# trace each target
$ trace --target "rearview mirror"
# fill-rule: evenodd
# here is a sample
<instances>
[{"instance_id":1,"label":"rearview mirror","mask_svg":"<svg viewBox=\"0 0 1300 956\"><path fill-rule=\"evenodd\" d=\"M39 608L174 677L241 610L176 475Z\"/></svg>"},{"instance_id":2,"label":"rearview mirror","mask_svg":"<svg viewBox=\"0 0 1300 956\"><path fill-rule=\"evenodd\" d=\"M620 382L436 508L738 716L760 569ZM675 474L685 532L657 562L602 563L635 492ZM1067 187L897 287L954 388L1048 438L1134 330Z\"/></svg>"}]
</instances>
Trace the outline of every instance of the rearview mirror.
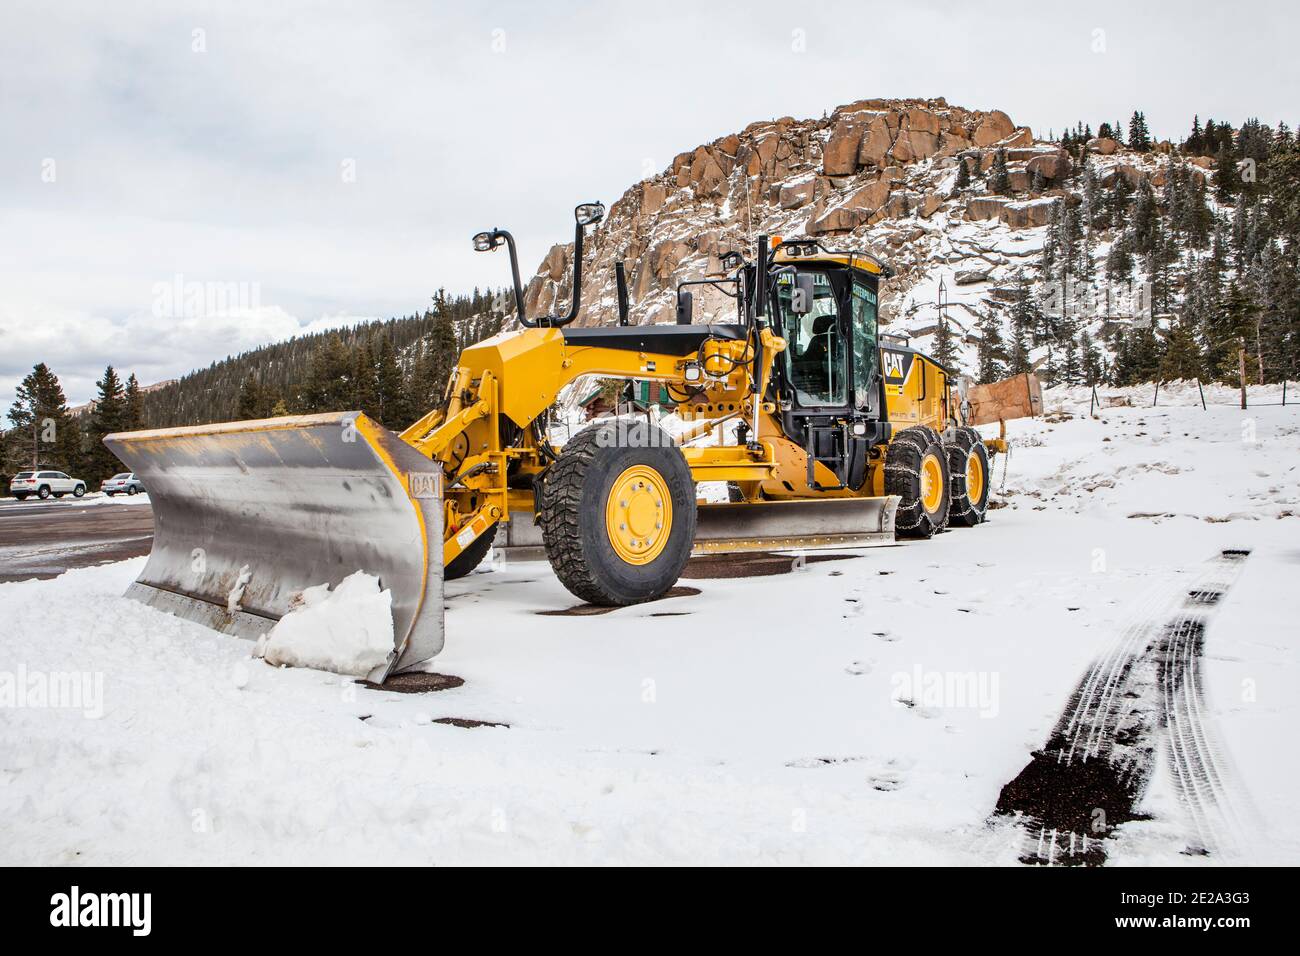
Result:
<instances>
[{"instance_id":1,"label":"rearview mirror","mask_svg":"<svg viewBox=\"0 0 1300 956\"><path fill-rule=\"evenodd\" d=\"M686 290L679 290L677 297L677 324L682 325L687 325L692 324L693 312L693 293Z\"/></svg>"},{"instance_id":2,"label":"rearview mirror","mask_svg":"<svg viewBox=\"0 0 1300 956\"><path fill-rule=\"evenodd\" d=\"M584 227L602 222L605 212L605 208L602 202L579 204L575 209L575 219L578 225Z\"/></svg>"},{"instance_id":3,"label":"rearview mirror","mask_svg":"<svg viewBox=\"0 0 1300 956\"><path fill-rule=\"evenodd\" d=\"M815 281L813 275L807 273L795 274L791 300L791 309L794 314L803 315L811 311L815 295Z\"/></svg>"}]
</instances>

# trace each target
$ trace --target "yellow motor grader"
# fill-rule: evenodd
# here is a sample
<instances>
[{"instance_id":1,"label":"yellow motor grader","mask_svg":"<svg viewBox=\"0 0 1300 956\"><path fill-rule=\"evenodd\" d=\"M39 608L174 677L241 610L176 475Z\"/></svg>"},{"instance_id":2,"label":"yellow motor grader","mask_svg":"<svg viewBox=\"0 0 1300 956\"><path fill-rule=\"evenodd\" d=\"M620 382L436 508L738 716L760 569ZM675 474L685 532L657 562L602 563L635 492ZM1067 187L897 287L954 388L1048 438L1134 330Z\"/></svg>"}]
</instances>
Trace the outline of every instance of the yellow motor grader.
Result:
<instances>
[{"instance_id":1,"label":"yellow motor grader","mask_svg":"<svg viewBox=\"0 0 1300 956\"><path fill-rule=\"evenodd\" d=\"M758 237L752 261L731 252L720 277L686 281L677 286L677 324L631 326L623 264L616 266L618 324L579 327L584 230L603 219L601 203L577 206L571 304L564 315L527 316L513 236L497 228L474 236L476 250L509 249L518 326L465 349L450 376L442 403L397 436L356 411L108 435L105 442L149 487L155 515L155 545L129 595L231 634L260 635L291 610L303 589L366 570L393 594L394 651L370 679L381 680L437 654L443 643L442 581L467 575L485 558L502 523L534 528L561 583L584 602L620 606L655 599L673 587L691 553L867 547L983 521L989 493L990 451L1003 450L966 425L958 387L943 365L877 330L878 284L890 268L867 253L826 249L818 240ZM557 447L551 436L551 411L564 388L584 376L661 384L675 407L674 434L636 413L598 420ZM733 321L694 323L694 293L705 285L735 301ZM699 482L726 482L731 501L709 505L696 499Z\"/></svg>"}]
</instances>

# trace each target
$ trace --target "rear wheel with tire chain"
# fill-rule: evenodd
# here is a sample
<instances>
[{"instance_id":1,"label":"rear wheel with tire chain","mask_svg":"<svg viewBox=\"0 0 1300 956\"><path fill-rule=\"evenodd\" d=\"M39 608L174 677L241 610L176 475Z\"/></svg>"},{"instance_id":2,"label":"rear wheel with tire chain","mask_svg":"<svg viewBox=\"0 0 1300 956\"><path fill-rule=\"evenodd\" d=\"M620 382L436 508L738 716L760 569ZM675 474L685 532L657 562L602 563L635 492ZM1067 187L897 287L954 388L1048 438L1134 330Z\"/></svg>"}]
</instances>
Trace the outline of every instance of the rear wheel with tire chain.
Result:
<instances>
[{"instance_id":1,"label":"rear wheel with tire chain","mask_svg":"<svg viewBox=\"0 0 1300 956\"><path fill-rule=\"evenodd\" d=\"M990 492L990 461L987 449L975 428L967 427L957 428L954 440L948 447L948 461L951 478L951 500L949 523L955 526L972 527L985 520Z\"/></svg>"},{"instance_id":2,"label":"rear wheel with tire chain","mask_svg":"<svg viewBox=\"0 0 1300 956\"><path fill-rule=\"evenodd\" d=\"M898 537L927 538L946 527L951 504L948 456L941 441L935 440L933 430L919 425L899 432L887 447L885 466L885 494L900 496L895 526Z\"/></svg>"},{"instance_id":3,"label":"rear wheel with tire chain","mask_svg":"<svg viewBox=\"0 0 1300 956\"><path fill-rule=\"evenodd\" d=\"M558 578L571 593L590 604L622 606L659 598L676 583L693 547L696 519L695 485L683 454L664 431L647 423L618 421L596 424L579 433L563 447L558 461L548 470L542 496L541 522L546 553Z\"/></svg>"}]
</instances>

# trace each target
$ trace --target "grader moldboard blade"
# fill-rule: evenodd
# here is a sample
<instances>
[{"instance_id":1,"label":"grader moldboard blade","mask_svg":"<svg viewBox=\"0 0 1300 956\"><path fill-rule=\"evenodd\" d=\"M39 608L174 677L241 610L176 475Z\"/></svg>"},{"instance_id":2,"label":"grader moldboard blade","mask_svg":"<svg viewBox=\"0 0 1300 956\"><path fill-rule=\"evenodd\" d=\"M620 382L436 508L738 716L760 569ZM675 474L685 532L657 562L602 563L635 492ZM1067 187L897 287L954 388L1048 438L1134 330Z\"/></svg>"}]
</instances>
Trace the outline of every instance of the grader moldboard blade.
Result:
<instances>
[{"instance_id":1,"label":"grader moldboard blade","mask_svg":"<svg viewBox=\"0 0 1300 956\"><path fill-rule=\"evenodd\" d=\"M698 505L694 555L725 553L794 550L829 550L891 545L895 544L895 518L899 497L839 498Z\"/></svg>"},{"instance_id":2,"label":"grader moldboard blade","mask_svg":"<svg viewBox=\"0 0 1300 956\"><path fill-rule=\"evenodd\" d=\"M895 545L895 516L899 500L898 495L866 498L841 498L698 505L695 541L692 554L698 556L711 554L801 550L830 550ZM542 559L546 557L540 530L529 515L520 515L508 522L504 534L498 535L497 543L505 552L522 560Z\"/></svg>"},{"instance_id":3,"label":"grader moldboard blade","mask_svg":"<svg viewBox=\"0 0 1300 956\"><path fill-rule=\"evenodd\" d=\"M391 594L395 644L387 662L367 676L377 683L437 654L443 644L443 521L440 467L358 411L112 434L103 441L142 480L151 497L155 526L153 546L146 567L126 594L150 605L229 634L254 638L268 631L304 589L326 582L333 587L358 570L374 575Z\"/></svg>"}]
</instances>

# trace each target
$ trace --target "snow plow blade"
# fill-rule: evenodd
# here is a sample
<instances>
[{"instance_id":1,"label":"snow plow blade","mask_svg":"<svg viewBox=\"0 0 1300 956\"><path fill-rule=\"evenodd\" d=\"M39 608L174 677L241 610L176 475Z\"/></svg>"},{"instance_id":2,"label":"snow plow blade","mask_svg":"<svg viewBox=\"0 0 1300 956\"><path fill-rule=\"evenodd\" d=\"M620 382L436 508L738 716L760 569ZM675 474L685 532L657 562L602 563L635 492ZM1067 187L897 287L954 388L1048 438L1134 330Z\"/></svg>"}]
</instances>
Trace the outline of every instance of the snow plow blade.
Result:
<instances>
[{"instance_id":1,"label":"snow plow blade","mask_svg":"<svg viewBox=\"0 0 1300 956\"><path fill-rule=\"evenodd\" d=\"M895 517L899 496L865 497L698 505L694 555L742 552L793 550L826 550L891 545L895 543Z\"/></svg>"},{"instance_id":2,"label":"snow plow blade","mask_svg":"<svg viewBox=\"0 0 1300 956\"><path fill-rule=\"evenodd\" d=\"M377 683L439 653L443 643L442 487L440 467L358 411L112 434L103 439L108 448L142 479L151 499L156 529L147 566L126 594L150 605L234 636L258 637L288 612L303 589L327 582L332 588L358 569L374 576L391 594L395 644L387 662L367 675Z\"/></svg>"}]
</instances>

